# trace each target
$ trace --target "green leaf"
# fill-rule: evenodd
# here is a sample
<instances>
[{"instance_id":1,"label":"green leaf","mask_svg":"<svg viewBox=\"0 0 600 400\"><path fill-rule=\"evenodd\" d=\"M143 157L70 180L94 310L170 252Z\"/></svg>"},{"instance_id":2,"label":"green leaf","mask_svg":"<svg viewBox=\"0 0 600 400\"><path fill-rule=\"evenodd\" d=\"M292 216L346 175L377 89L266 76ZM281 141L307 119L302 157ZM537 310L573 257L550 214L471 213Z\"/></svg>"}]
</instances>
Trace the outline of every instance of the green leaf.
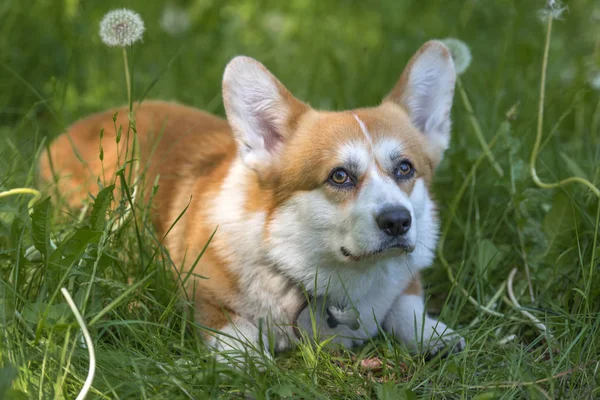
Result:
<instances>
[{"instance_id":1,"label":"green leaf","mask_svg":"<svg viewBox=\"0 0 600 400\"><path fill-rule=\"evenodd\" d=\"M578 220L573 211L573 207L570 200L567 195L562 192L557 192L553 199L551 207L544 219L542 227L548 242L548 245L546 255L550 253L557 244L561 243L561 239L569 237L578 224Z\"/></svg>"},{"instance_id":2,"label":"green leaf","mask_svg":"<svg viewBox=\"0 0 600 400\"><path fill-rule=\"evenodd\" d=\"M417 400L417 396L415 392L408 388L404 390L406 400Z\"/></svg>"},{"instance_id":3,"label":"green leaf","mask_svg":"<svg viewBox=\"0 0 600 400\"><path fill-rule=\"evenodd\" d=\"M26 322L34 324L38 323L42 317L45 319L45 325L54 325L60 323L65 323L71 315L69 306L65 303L60 303L49 305L44 302L35 302L27 305L24 309L22 313L23 318Z\"/></svg>"},{"instance_id":4,"label":"green leaf","mask_svg":"<svg viewBox=\"0 0 600 400\"><path fill-rule=\"evenodd\" d=\"M0 329L3 329L11 323L15 315L16 307L16 297L13 291L6 288L6 286L0 283Z\"/></svg>"},{"instance_id":5,"label":"green leaf","mask_svg":"<svg viewBox=\"0 0 600 400\"><path fill-rule=\"evenodd\" d=\"M22 283L26 275L25 261L23 245L23 241L26 227L23 221L17 215L12 222L10 229L9 253L13 263L16 274L16 278L15 287L19 287L18 285Z\"/></svg>"},{"instance_id":6,"label":"green leaf","mask_svg":"<svg viewBox=\"0 0 600 400\"><path fill-rule=\"evenodd\" d=\"M589 180L588 176L577 164L574 160L567 156L564 152L560 152L560 155L563 160L566 164L567 168L569 169L571 173L578 177L582 178L587 179Z\"/></svg>"},{"instance_id":7,"label":"green leaf","mask_svg":"<svg viewBox=\"0 0 600 400\"><path fill-rule=\"evenodd\" d=\"M50 221L51 209L50 196L34 206L34 210L31 216L32 222L32 236L35 248L46 258L48 256L50 247Z\"/></svg>"},{"instance_id":8,"label":"green leaf","mask_svg":"<svg viewBox=\"0 0 600 400\"><path fill-rule=\"evenodd\" d=\"M283 398L288 397L292 397L298 390L296 386L290 383L287 383L283 384L278 384L274 386L270 389L270 392L279 396Z\"/></svg>"},{"instance_id":9,"label":"green leaf","mask_svg":"<svg viewBox=\"0 0 600 400\"><path fill-rule=\"evenodd\" d=\"M393 382L389 381L375 387L376 388L377 399L382 400L411 400L416 399L416 394L412 390L403 388L403 387L396 384Z\"/></svg>"},{"instance_id":10,"label":"green leaf","mask_svg":"<svg viewBox=\"0 0 600 400\"><path fill-rule=\"evenodd\" d=\"M107 313L116 307L119 303L133 292L148 280L155 274L156 270L147 275L137 283L131 286L120 295L111 302L100 311L89 321L89 327L93 325L98 321Z\"/></svg>"},{"instance_id":11,"label":"green leaf","mask_svg":"<svg viewBox=\"0 0 600 400\"><path fill-rule=\"evenodd\" d=\"M82 257L88 244L97 243L102 233L91 229L87 227L83 227L74 232L69 238L62 242L52 254L50 258L51 263L61 264L64 266L69 267L74 262Z\"/></svg>"},{"instance_id":12,"label":"green leaf","mask_svg":"<svg viewBox=\"0 0 600 400\"><path fill-rule=\"evenodd\" d=\"M111 203L114 188L114 184L101 190L96 197L90 217L89 223L91 228L97 231L101 231L104 229L105 219L106 212Z\"/></svg>"},{"instance_id":13,"label":"green leaf","mask_svg":"<svg viewBox=\"0 0 600 400\"><path fill-rule=\"evenodd\" d=\"M24 392L14 389L9 389L8 391L4 393L4 397L2 397L3 399L10 400L28 400L29 398Z\"/></svg>"},{"instance_id":14,"label":"green leaf","mask_svg":"<svg viewBox=\"0 0 600 400\"><path fill-rule=\"evenodd\" d=\"M457 363L451 360L447 362L445 367L447 372L451 373L452 374L460 375L462 371L461 372L461 368L457 365Z\"/></svg>"},{"instance_id":15,"label":"green leaf","mask_svg":"<svg viewBox=\"0 0 600 400\"><path fill-rule=\"evenodd\" d=\"M489 240L485 239L478 243L476 256L477 268L479 272L482 276L487 276L488 272L494 270L494 269L502 258L503 254L494 243Z\"/></svg>"},{"instance_id":16,"label":"green leaf","mask_svg":"<svg viewBox=\"0 0 600 400\"><path fill-rule=\"evenodd\" d=\"M0 368L0 398L5 398L6 391L10 390L12 385L12 381L16 378L18 373L17 369L12 366L13 365L8 364L7 366Z\"/></svg>"},{"instance_id":17,"label":"green leaf","mask_svg":"<svg viewBox=\"0 0 600 400\"><path fill-rule=\"evenodd\" d=\"M10 231L10 239L9 243L11 248L16 250L16 249L22 241L23 236L25 227L24 226L23 220L20 219L19 216L15 216L11 224ZM15 259L16 261L16 256Z\"/></svg>"}]
</instances>

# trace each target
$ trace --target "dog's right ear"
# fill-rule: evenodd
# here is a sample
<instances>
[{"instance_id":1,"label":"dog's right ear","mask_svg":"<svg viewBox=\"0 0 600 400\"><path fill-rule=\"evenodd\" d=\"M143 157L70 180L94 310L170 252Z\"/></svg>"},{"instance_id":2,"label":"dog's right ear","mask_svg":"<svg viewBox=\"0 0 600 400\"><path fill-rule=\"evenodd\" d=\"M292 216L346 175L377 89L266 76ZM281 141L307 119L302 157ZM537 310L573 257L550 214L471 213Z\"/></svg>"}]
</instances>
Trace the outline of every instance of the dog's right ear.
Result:
<instances>
[{"instance_id":1,"label":"dog's right ear","mask_svg":"<svg viewBox=\"0 0 600 400\"><path fill-rule=\"evenodd\" d=\"M240 154L246 166L258 172L268 167L279 149L292 134L298 119L309 107L298 100L259 62L249 57L239 56L231 60L225 70L223 80L223 96L226 113L238 145Z\"/></svg>"},{"instance_id":2,"label":"dog's right ear","mask_svg":"<svg viewBox=\"0 0 600 400\"><path fill-rule=\"evenodd\" d=\"M405 69L398 83L384 101L391 101L403 107L407 112L414 126L418 129L427 137L431 154L438 162L449 145L451 123L450 114L455 86L456 74L452 58L450 52L442 42L433 40L424 44L411 59Z\"/></svg>"}]
</instances>

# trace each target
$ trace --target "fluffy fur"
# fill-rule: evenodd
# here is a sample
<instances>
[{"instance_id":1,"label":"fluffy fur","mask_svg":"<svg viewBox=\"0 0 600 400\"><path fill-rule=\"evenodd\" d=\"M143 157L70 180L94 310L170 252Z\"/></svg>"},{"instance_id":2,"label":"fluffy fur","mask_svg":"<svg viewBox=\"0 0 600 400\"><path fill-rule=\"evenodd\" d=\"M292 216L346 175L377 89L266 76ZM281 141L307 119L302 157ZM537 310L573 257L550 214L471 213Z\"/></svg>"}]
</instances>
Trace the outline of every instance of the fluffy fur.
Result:
<instances>
[{"instance_id":1,"label":"fluffy fur","mask_svg":"<svg viewBox=\"0 0 600 400\"><path fill-rule=\"evenodd\" d=\"M215 237L193 272L209 279L192 279L186 290L193 291L197 322L223 333L205 332L209 344L223 355L225 350L245 350L257 355L266 343L272 343L277 350L287 348L298 340L298 330L348 346L359 344L376 335L380 326L412 350L435 353L445 345L443 338L457 343L455 350L464 348L464 340L425 313L419 271L432 263L439 229L435 206L428 191L434 171L450 141L450 114L456 74L449 52L439 41L427 42L411 60L391 93L376 107L339 112L317 111L293 97L263 65L248 57L235 57L226 68L222 84L227 121L188 107L165 102L145 102L135 110L145 182L158 180L159 188L153 200L155 225L162 236L187 206L187 211L164 240L172 259L181 271L187 272L217 226ZM125 108L90 116L68 129L77 151L86 162L82 167L65 135L58 137L40 163L41 178L58 189L73 207L80 204L88 192L95 193L97 176L112 177L119 165L118 155L129 143L124 139L117 150L112 116L119 111L117 125L127 126ZM104 129L104 169L97 158L100 129ZM380 221L388 210L398 216L390 223Z\"/></svg>"}]
</instances>

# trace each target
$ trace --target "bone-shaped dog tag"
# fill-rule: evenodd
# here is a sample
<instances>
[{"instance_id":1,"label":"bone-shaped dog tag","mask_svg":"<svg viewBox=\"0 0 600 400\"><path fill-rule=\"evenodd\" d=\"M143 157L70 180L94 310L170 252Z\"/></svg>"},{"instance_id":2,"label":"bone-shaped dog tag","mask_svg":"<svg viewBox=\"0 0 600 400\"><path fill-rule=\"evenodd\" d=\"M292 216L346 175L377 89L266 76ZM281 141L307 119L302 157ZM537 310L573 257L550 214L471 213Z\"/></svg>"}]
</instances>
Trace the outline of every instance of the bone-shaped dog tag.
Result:
<instances>
[{"instance_id":1,"label":"bone-shaped dog tag","mask_svg":"<svg viewBox=\"0 0 600 400\"><path fill-rule=\"evenodd\" d=\"M360 326L359 319L359 313L351 307L349 307L342 309L335 306L328 306L326 310L328 316L327 320L328 326L332 329L338 326L339 324L346 325L353 330L358 330Z\"/></svg>"}]
</instances>

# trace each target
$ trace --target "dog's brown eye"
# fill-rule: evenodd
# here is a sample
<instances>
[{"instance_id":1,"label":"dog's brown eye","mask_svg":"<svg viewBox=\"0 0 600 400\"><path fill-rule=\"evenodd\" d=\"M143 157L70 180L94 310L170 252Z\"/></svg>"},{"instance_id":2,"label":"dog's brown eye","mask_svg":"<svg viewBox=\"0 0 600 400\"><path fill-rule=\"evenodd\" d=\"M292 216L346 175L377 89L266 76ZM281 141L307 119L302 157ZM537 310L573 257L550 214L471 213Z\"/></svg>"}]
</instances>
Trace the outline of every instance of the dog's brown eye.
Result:
<instances>
[{"instance_id":1,"label":"dog's brown eye","mask_svg":"<svg viewBox=\"0 0 600 400\"><path fill-rule=\"evenodd\" d=\"M329 181L334 184L337 185L347 185L352 183L349 173L345 170L341 168L340 168L333 170L331 174L330 173Z\"/></svg>"},{"instance_id":2,"label":"dog's brown eye","mask_svg":"<svg viewBox=\"0 0 600 400\"><path fill-rule=\"evenodd\" d=\"M396 177L402 179L410 177L414 172L414 169L411 163L407 161L402 161L398 166L396 169L395 173Z\"/></svg>"}]
</instances>

